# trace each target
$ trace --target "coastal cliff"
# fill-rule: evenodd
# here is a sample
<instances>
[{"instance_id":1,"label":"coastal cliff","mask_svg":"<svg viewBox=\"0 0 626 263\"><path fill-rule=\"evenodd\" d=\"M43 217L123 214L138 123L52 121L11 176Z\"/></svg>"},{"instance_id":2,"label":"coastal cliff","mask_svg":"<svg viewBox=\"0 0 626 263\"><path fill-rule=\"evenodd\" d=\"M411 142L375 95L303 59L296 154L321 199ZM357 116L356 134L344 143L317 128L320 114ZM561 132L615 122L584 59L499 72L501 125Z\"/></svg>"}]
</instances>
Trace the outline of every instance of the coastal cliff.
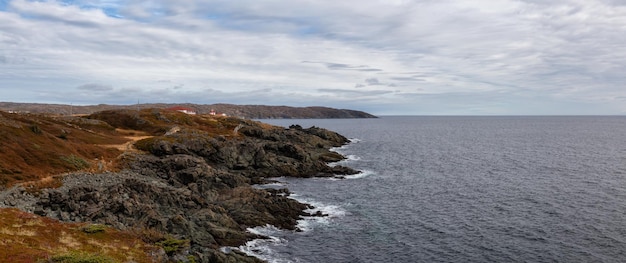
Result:
<instances>
[{"instance_id":1,"label":"coastal cliff","mask_svg":"<svg viewBox=\"0 0 626 263\"><path fill-rule=\"evenodd\" d=\"M61 176L53 176L56 185L42 182L47 181L32 174L40 170L26 167L11 167L11 162L0 163L0 173L7 188L0 193L0 206L13 207L42 216L66 222L98 224L135 234L143 242L156 248L144 262L261 262L239 252L222 253L220 247L237 247L252 239L263 238L245 230L251 227L270 225L297 232L297 220L308 215L305 210L312 207L289 198L289 189L256 189L253 185L267 182L268 178L284 176L307 177L339 177L359 172L350 168L339 166L330 167L326 163L342 160L342 156L328 149L348 143L348 139L336 133L316 127L304 128L297 126L282 128L240 118L193 115L156 109L146 109L141 111L121 110L99 112L82 118L61 119L39 116L17 116L3 113L0 123L8 140L12 136L26 136L45 137L63 152L63 143L73 143L78 150L60 156L73 156L71 162L83 164L68 169L73 170ZM52 169L56 163L42 156L38 162ZM43 251L39 260L55 256ZM62 135L48 136L59 132L60 125L64 127ZM44 139L39 138L38 147L44 146Z\"/></svg>"}]
</instances>

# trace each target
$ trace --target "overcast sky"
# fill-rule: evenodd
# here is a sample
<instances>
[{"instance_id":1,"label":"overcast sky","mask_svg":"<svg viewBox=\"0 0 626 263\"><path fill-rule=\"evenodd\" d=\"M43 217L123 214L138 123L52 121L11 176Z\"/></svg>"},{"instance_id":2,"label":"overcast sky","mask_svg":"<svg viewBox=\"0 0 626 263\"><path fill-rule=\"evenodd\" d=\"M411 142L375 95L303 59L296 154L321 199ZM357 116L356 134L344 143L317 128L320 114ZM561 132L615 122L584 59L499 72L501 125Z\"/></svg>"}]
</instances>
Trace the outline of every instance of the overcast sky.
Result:
<instances>
[{"instance_id":1,"label":"overcast sky","mask_svg":"<svg viewBox=\"0 0 626 263\"><path fill-rule=\"evenodd\" d=\"M50 1L0 0L0 101L87 104L126 104L159 102L212 104L219 103L303 106L324 106L362 110L381 115L495 115L626 114L626 0L354 0L188 0L164 1L82 0Z\"/></svg>"}]
</instances>

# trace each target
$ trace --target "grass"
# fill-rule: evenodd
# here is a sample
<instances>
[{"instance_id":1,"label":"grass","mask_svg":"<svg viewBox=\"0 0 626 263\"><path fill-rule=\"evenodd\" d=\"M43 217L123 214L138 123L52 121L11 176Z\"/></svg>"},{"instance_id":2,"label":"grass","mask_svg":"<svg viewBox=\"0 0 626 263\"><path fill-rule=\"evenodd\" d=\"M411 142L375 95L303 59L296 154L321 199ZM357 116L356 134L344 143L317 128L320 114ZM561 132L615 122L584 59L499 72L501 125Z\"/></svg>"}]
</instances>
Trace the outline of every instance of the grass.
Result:
<instances>
[{"instance_id":1,"label":"grass","mask_svg":"<svg viewBox=\"0 0 626 263\"><path fill-rule=\"evenodd\" d=\"M122 143L129 140L115 134L114 130L103 124L99 126L92 124L85 124L88 129L66 121L42 115L14 114L0 112L0 153L0 185L9 186L18 183L33 181L55 175L87 168L95 158L115 159L122 152L115 149L101 147L96 144L102 143ZM59 134L64 134L64 139L58 138Z\"/></svg>"},{"instance_id":2,"label":"grass","mask_svg":"<svg viewBox=\"0 0 626 263\"><path fill-rule=\"evenodd\" d=\"M234 139L242 137L235 132L242 123L251 122L236 118L201 115L193 116L171 111L148 109L140 111L111 111L99 113L82 118L56 118L42 115L12 114L0 111L0 188L20 184L32 193L38 193L41 189L61 187L64 173L81 170L90 172L115 171L120 160L119 156L130 149L132 142L138 149L149 150L159 140L209 139L216 136ZM0 209L0 262L32 263L41 262L156 262L164 260L165 253L172 254L190 247L189 240L179 239L154 230L123 232L102 225L62 223L51 219L13 209ZM185 131L175 136L164 136L165 132L176 126ZM265 129L276 128L272 126L259 126Z\"/></svg>"},{"instance_id":3,"label":"grass","mask_svg":"<svg viewBox=\"0 0 626 263\"><path fill-rule=\"evenodd\" d=\"M98 254L94 254L86 253L78 251L74 251L69 253L53 256L47 261L57 263L115 263L116 261L109 257L103 256Z\"/></svg>"},{"instance_id":4,"label":"grass","mask_svg":"<svg viewBox=\"0 0 626 263\"><path fill-rule=\"evenodd\" d=\"M67 118L25 114L11 114L0 111L0 188L20 184L32 193L38 193L41 189L61 187L64 173L81 170L93 172L114 171L122 158L117 158L125 152L134 141L137 148L148 149L158 140L208 139L212 137L239 138L235 130L247 121L236 118L201 115L193 116L171 111L147 109L140 111L112 111L99 113L82 118L75 117ZM179 239L154 230L123 232L102 225L65 223L13 209L0 209L0 262L32 263L41 262L156 262L164 260L165 253L172 254L190 247L189 240ZM164 136L165 132L177 126L186 131L176 136Z\"/></svg>"},{"instance_id":5,"label":"grass","mask_svg":"<svg viewBox=\"0 0 626 263\"><path fill-rule=\"evenodd\" d=\"M168 255L171 255L188 247L189 247L189 240L183 240L174 238L173 236L167 235L165 239L156 243L156 245L161 246Z\"/></svg>"},{"instance_id":6,"label":"grass","mask_svg":"<svg viewBox=\"0 0 626 263\"><path fill-rule=\"evenodd\" d=\"M117 157L124 152L133 149L129 146L134 141L152 136L161 136L173 127L177 126L183 129L200 131L207 137L222 136L229 138L237 138L241 136L235 132L242 123L249 122L238 118L203 115L188 115L180 112L154 109L147 109L139 111L128 110L106 111L83 117L66 118L32 114L11 114L0 111L0 186L8 187L18 183L36 181L51 176L79 170L91 169L96 172L103 170L115 170ZM144 141L138 148L149 148L150 141Z\"/></svg>"},{"instance_id":7,"label":"grass","mask_svg":"<svg viewBox=\"0 0 626 263\"><path fill-rule=\"evenodd\" d=\"M100 225L91 225L71 223L62 223L58 221L13 209L0 209L0 258L0 262L33 263L42 262L154 262L163 259L151 255L158 255L159 246L145 242L135 233L120 231Z\"/></svg>"},{"instance_id":8,"label":"grass","mask_svg":"<svg viewBox=\"0 0 626 263\"><path fill-rule=\"evenodd\" d=\"M79 170L87 168L90 166L90 163L81 157L77 156L73 154L71 154L67 156L63 156L59 157L64 161L72 168Z\"/></svg>"},{"instance_id":9,"label":"grass","mask_svg":"<svg viewBox=\"0 0 626 263\"><path fill-rule=\"evenodd\" d=\"M106 231L107 227L105 225L99 224L94 224L83 227L81 230L83 231L83 232L91 234L97 233L101 233Z\"/></svg>"}]
</instances>

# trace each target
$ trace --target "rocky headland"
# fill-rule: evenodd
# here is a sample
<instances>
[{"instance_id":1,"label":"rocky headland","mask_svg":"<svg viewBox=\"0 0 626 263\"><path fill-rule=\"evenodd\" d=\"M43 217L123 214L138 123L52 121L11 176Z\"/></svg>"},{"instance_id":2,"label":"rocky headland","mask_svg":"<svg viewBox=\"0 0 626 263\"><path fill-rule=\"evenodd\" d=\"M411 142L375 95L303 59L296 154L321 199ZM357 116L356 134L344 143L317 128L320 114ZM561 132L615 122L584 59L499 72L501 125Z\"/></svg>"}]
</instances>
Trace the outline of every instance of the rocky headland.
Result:
<instances>
[{"instance_id":1,"label":"rocky headland","mask_svg":"<svg viewBox=\"0 0 626 263\"><path fill-rule=\"evenodd\" d=\"M200 114L207 114L213 112L219 115L226 114L224 115L252 119L291 119L314 118L376 118L376 116L362 111L347 109L340 109L316 106L306 107L277 106L261 105L242 105L218 103L219 104L193 104L189 103L183 104L151 103L128 105L110 105L106 104L90 105L38 104L34 103L0 102L0 110L16 112L43 113L61 115L91 114L107 110L121 109L134 110L139 110L152 108L163 109L182 106L191 109Z\"/></svg>"},{"instance_id":2,"label":"rocky headland","mask_svg":"<svg viewBox=\"0 0 626 263\"><path fill-rule=\"evenodd\" d=\"M289 189L259 189L252 186L281 176L302 177L339 177L359 172L347 167L326 165L345 158L329 149L349 143L348 139L334 132L315 127L305 128L296 125L288 128L278 127L240 118L193 115L157 109L146 109L141 111L125 110L103 111L80 118L75 117L63 119L41 116L28 116L2 113L0 119L0 135L10 140L12 136L28 136L35 148L42 148L46 139L63 151L63 143L75 143L73 153L57 154L53 159L27 160L32 165L41 165L57 172L59 163L69 171L59 175L38 178L28 173L36 173L41 169L30 169L26 166L11 166L11 161L0 162L0 176L4 177L5 189L0 192L0 207L13 207L40 216L67 222L99 224L115 229L134 233L145 242L155 246L146 262L262 262L239 252L222 253L221 247L237 247L252 239L263 238L245 230L251 227L270 225L297 232L297 220L310 215L304 212L312 206L289 199ZM51 255L44 253L41 257L50 259ZM21 145L28 150L31 145Z\"/></svg>"}]
</instances>

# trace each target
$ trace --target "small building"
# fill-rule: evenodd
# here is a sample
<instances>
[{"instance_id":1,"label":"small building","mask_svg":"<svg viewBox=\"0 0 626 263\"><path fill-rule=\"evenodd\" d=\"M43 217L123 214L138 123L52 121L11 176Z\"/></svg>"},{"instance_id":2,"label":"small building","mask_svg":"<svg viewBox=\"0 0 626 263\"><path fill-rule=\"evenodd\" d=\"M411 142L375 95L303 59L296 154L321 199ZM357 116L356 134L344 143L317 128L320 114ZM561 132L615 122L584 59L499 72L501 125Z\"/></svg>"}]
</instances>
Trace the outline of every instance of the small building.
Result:
<instances>
[{"instance_id":1,"label":"small building","mask_svg":"<svg viewBox=\"0 0 626 263\"><path fill-rule=\"evenodd\" d=\"M210 115L215 116L227 116L227 114L223 113L218 113L213 109L211 109L209 113Z\"/></svg>"},{"instance_id":2,"label":"small building","mask_svg":"<svg viewBox=\"0 0 626 263\"><path fill-rule=\"evenodd\" d=\"M194 109L186 107L178 106L174 106L176 107L172 107L165 109L167 110L178 111L187 114L192 115L196 115L197 113Z\"/></svg>"}]
</instances>

